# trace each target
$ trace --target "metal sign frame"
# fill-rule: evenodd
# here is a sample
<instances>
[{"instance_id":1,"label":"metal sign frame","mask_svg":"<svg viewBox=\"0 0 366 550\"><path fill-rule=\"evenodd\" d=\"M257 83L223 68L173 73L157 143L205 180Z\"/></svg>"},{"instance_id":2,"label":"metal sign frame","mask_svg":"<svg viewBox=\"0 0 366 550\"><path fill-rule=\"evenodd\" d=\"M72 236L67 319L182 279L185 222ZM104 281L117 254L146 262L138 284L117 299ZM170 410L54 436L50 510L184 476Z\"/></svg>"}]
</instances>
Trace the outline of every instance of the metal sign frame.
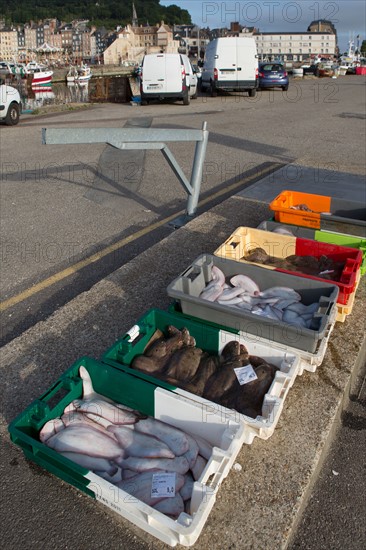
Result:
<instances>
[{"instance_id":1,"label":"metal sign frame","mask_svg":"<svg viewBox=\"0 0 366 550\"><path fill-rule=\"evenodd\" d=\"M188 195L187 208L187 213L190 217L195 214L198 203L202 179L203 165L205 157L208 139L207 121L203 121L202 130L192 129L132 128L42 128L42 144L51 145L79 144L105 143L122 150L161 150L168 163ZM187 142L190 141L196 142L190 181L186 176L166 143L171 142Z\"/></svg>"}]
</instances>

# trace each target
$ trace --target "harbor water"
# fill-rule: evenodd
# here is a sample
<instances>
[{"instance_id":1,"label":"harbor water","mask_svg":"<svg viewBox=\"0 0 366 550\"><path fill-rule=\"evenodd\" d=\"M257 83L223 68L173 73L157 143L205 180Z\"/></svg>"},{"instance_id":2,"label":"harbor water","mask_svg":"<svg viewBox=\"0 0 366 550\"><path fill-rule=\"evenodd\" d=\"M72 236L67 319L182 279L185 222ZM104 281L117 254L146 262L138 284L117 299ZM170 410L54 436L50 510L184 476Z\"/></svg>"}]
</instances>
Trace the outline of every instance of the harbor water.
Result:
<instances>
[{"instance_id":1,"label":"harbor water","mask_svg":"<svg viewBox=\"0 0 366 550\"><path fill-rule=\"evenodd\" d=\"M128 76L120 75L110 75L106 76L91 77L89 81L77 83L54 82L49 85L32 86L29 80L22 78L16 78L6 79L7 83L15 87L19 90L21 96L23 107L23 112L32 112L43 106L50 105L54 105L80 103L93 103L100 102L123 103L130 101L132 96L131 87Z\"/></svg>"}]
</instances>

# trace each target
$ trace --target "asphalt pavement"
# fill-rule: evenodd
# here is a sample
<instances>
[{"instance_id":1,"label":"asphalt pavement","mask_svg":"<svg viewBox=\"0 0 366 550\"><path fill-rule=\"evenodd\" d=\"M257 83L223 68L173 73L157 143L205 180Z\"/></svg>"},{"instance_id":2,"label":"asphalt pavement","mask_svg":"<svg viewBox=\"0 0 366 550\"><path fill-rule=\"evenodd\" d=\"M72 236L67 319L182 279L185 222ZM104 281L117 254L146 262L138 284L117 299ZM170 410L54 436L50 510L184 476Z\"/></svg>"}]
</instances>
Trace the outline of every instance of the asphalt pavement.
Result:
<instances>
[{"instance_id":1,"label":"asphalt pavement","mask_svg":"<svg viewBox=\"0 0 366 550\"><path fill-rule=\"evenodd\" d=\"M9 526L4 541L7 548L39 548L49 544L50 532L54 548L77 547L162 548L160 544L106 512L63 482L25 461L23 456L5 436L8 422L43 391L81 354L98 355L149 307L168 307L165 285L202 251L213 251L237 225L255 226L256 221L270 215L268 204L279 190L289 188L365 201L364 102L364 77L346 77L342 79L294 82L290 93L262 93L254 102L244 97L199 98L188 107L177 105L153 105L143 108L126 105L102 105L91 109L41 117L25 116L18 128L0 127L2 158L1 202L2 260L1 272L3 363L6 384L2 425L3 477L7 498L1 500L3 525ZM353 369L350 360L364 354L362 309L358 303L348 323L338 326L324 365L317 373L303 375L295 382L278 429L271 439L246 448L238 459L246 471L236 477L229 476L197 548L298 548L361 548L365 539L364 526L364 404L363 389L352 391L331 456L324 458L341 410L340 391L348 394L348 377ZM200 127L205 119L210 133L198 217L185 229L170 224L185 211L186 195L160 158L149 152L143 160L136 155L117 158L109 146L41 147L41 127L121 127L131 120L150 118L154 127ZM173 149L185 171L189 174L193 150L178 143ZM237 514L242 496L235 478L246 489L250 504ZM105 256L92 257L118 242L120 246ZM319 472L314 465L322 455L319 483L314 484ZM72 522L76 514L84 536ZM256 471L261 473L261 482L252 479ZM18 297L16 305L3 306ZM341 348L346 350L342 368Z\"/></svg>"}]
</instances>

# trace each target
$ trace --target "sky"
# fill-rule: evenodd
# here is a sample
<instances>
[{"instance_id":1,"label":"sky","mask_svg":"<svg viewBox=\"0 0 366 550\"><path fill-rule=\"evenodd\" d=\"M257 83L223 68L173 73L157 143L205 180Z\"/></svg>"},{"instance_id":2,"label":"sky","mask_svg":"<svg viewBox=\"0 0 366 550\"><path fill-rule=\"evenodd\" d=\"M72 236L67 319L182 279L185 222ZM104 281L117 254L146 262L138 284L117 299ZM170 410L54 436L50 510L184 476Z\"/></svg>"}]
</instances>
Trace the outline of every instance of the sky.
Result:
<instances>
[{"instance_id":1,"label":"sky","mask_svg":"<svg viewBox=\"0 0 366 550\"><path fill-rule=\"evenodd\" d=\"M299 0L295 1L283 0L265 0L257 1L243 0L225 1L203 0L160 0L161 5L176 5L190 13L193 23L202 28L207 27L211 28L225 27L229 28L231 22L237 21L244 26L254 26L263 32L278 32L305 31L312 20L325 19L332 21L337 31L338 39L338 44L342 53L347 50L349 40L354 39L357 48L357 35L359 35L360 45L366 38L366 0Z\"/></svg>"}]
</instances>

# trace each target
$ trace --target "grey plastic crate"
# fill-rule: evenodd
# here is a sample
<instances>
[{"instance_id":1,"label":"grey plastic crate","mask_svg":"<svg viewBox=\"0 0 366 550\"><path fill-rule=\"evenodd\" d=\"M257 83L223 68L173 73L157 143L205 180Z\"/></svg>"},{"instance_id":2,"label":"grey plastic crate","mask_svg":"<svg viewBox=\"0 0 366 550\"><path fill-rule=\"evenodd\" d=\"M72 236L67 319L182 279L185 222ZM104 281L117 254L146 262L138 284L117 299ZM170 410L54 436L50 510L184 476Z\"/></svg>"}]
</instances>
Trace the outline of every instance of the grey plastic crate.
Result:
<instances>
[{"instance_id":1,"label":"grey plastic crate","mask_svg":"<svg viewBox=\"0 0 366 550\"><path fill-rule=\"evenodd\" d=\"M252 339L258 337L312 353L316 353L323 339L329 332L329 326L335 323L336 304L339 290L336 285L274 271L214 256L210 254L202 254L185 271L168 286L167 290L168 296L179 301L183 313L198 318L224 326L236 329L245 335L252 335ZM199 298L200 293L211 279L211 269L214 264L229 278L237 274L243 274L253 279L262 290L275 286L289 287L297 291L301 296L301 301L306 305L319 301L319 307L314 316L315 329L302 328L280 321L275 321L246 311Z\"/></svg>"},{"instance_id":2,"label":"grey plastic crate","mask_svg":"<svg viewBox=\"0 0 366 550\"><path fill-rule=\"evenodd\" d=\"M257 228L258 229L272 232L277 229L281 228L288 231L296 237L310 239L314 240L316 231L315 229L292 225L288 225L283 223L277 222L271 220L267 220L260 223Z\"/></svg>"}]
</instances>

